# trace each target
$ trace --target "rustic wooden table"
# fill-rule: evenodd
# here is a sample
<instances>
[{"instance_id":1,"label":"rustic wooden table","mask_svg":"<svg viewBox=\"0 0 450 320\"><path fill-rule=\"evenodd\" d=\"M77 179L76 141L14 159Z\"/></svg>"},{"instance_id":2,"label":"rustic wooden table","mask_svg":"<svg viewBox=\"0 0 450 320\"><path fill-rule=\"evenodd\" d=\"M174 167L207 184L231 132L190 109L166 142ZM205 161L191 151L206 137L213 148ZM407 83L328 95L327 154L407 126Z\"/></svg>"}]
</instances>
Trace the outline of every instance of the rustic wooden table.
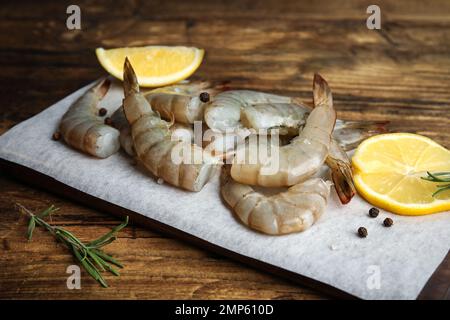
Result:
<instances>
[{"instance_id":1,"label":"rustic wooden table","mask_svg":"<svg viewBox=\"0 0 450 320\"><path fill-rule=\"evenodd\" d=\"M392 130L421 133L450 148L450 1L379 1L382 18L381 30L368 30L366 26L367 1L237 1L105 1L80 1L82 30L69 31L66 27L68 1L11 1L0 6L0 97L0 133L36 114L73 91L105 74L95 58L95 47L109 47L165 44L170 45L191 45L207 49L206 59L194 77L213 80L230 80L233 87L256 89L298 96L310 102L312 74L318 71L328 80L333 90L339 117L343 119L363 120L390 120ZM103 289L87 276L82 277L82 290L67 290L66 285L66 267L74 261L45 231L37 231L31 243L25 240L26 224L13 207L17 201L37 211L53 204L61 208L60 213L52 218L55 225L63 225L84 239L92 239L119 222L113 217L15 181L3 172L0 178L0 298L87 299L108 298L202 299L206 298L279 299L320 299L328 297L317 291L300 286L195 248L175 239L134 226L127 227L107 250L122 260L126 266L120 278L107 276L111 288ZM449 297L450 264L448 257L431 286L421 297Z\"/></svg>"}]
</instances>

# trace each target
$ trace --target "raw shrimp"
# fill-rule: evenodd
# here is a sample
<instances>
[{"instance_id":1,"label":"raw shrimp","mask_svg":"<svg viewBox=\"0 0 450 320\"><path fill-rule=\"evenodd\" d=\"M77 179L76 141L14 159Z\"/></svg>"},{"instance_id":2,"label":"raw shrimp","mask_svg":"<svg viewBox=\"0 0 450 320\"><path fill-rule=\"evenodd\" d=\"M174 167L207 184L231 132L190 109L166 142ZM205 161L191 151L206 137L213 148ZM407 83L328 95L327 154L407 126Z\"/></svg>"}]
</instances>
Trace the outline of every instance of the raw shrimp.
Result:
<instances>
[{"instance_id":1,"label":"raw shrimp","mask_svg":"<svg viewBox=\"0 0 450 320\"><path fill-rule=\"evenodd\" d=\"M296 102L288 104L278 104L280 103L251 105L241 110L241 122L245 127L257 130L265 129L269 130L274 129L278 129L280 135L297 135L304 124L312 108L293 97ZM386 127L387 122L365 121L349 121L337 119L333 134L334 138L344 150L351 150L355 148L365 139L375 134L386 132Z\"/></svg>"},{"instance_id":2,"label":"raw shrimp","mask_svg":"<svg viewBox=\"0 0 450 320\"><path fill-rule=\"evenodd\" d=\"M290 104L296 101L294 98L254 91L246 90L233 90L223 92L215 96L212 100L206 107L204 113L204 118L209 128L215 131L224 133L236 132L244 127L241 121L241 111L256 105L285 104ZM283 121L289 122L289 116L286 116Z\"/></svg>"},{"instance_id":3,"label":"raw shrimp","mask_svg":"<svg viewBox=\"0 0 450 320\"><path fill-rule=\"evenodd\" d=\"M62 118L59 128L60 132L66 143L75 148L91 155L101 158L106 158L117 152L120 147L119 138L119 131L112 127L104 124L104 119L98 115L99 111L98 106L99 101L105 96L110 86L110 80L104 79L90 89L72 104Z\"/></svg>"},{"instance_id":4,"label":"raw shrimp","mask_svg":"<svg viewBox=\"0 0 450 320\"><path fill-rule=\"evenodd\" d=\"M254 129L257 131L265 129L266 130L278 129L278 134L283 135L296 136L304 125L307 118L312 108L298 99L289 97L268 94L261 92L246 90L231 90L217 95L214 100L206 107L205 114L205 119L209 127L213 130L218 132L229 133L240 132L242 137L243 128ZM333 134L335 139L344 150L351 150L355 148L365 139L375 134L386 132L385 126L388 122L362 121L347 121L337 119Z\"/></svg>"},{"instance_id":5,"label":"raw shrimp","mask_svg":"<svg viewBox=\"0 0 450 320\"><path fill-rule=\"evenodd\" d=\"M122 147L128 155L132 156L136 155L134 150L132 137L131 134L131 128L124 114L123 105L115 111L111 117L112 121L112 125L119 130L120 134L119 140ZM194 131L191 125L185 124L174 123L169 129L171 133L171 137L173 141L180 141L193 142L194 138Z\"/></svg>"},{"instance_id":6,"label":"raw shrimp","mask_svg":"<svg viewBox=\"0 0 450 320\"><path fill-rule=\"evenodd\" d=\"M318 171L327 157L329 152L332 134L336 120L336 113L333 107L332 95L327 83L320 75L316 74L314 78L313 88L315 108L310 113L300 134L296 137L287 145L280 147L277 155L271 155L264 159L257 159L256 163L246 163L235 157L231 170L231 176L237 181L244 184L256 185L272 187L291 186L305 180ZM274 163L277 163L277 171L270 174L266 174L271 171ZM255 149L258 147L251 144L247 150Z\"/></svg>"},{"instance_id":7,"label":"raw shrimp","mask_svg":"<svg viewBox=\"0 0 450 320\"><path fill-rule=\"evenodd\" d=\"M331 170L334 186L342 204L347 204L352 198L356 192L354 185L350 160L344 150L348 151L354 149L366 138L386 131L385 126L387 122L359 121L349 121L337 120L333 133L333 138L331 144L330 152L325 162ZM298 130L302 128L311 110L311 108L306 105L297 102L293 104L261 104L251 106L242 110L241 119L242 123L247 127L259 130L264 129L270 130L276 128L283 135L294 135L298 134Z\"/></svg>"},{"instance_id":8,"label":"raw shrimp","mask_svg":"<svg viewBox=\"0 0 450 320\"><path fill-rule=\"evenodd\" d=\"M249 90L232 90L217 94L206 107L204 113L204 119L208 126L214 133L214 141L207 147L215 154L219 154L226 155L233 154L237 146L245 141L245 139L251 132L246 128L254 128L250 125L246 127L241 121L241 111L256 105L281 104L288 105L296 100L293 98ZM289 125L293 125L290 121L287 114L283 114L286 116L285 120ZM287 109L285 113L289 112Z\"/></svg>"},{"instance_id":9,"label":"raw shrimp","mask_svg":"<svg viewBox=\"0 0 450 320\"><path fill-rule=\"evenodd\" d=\"M293 136L298 135L299 131L303 127L312 108L298 99L274 95L269 95L261 92L245 90L236 90L219 94L214 101L207 106L205 113L205 117L214 130L232 132L231 137L236 132L240 132L240 138L245 137L245 131L242 127L254 129L258 132L265 130L271 131L276 129L281 136ZM327 157L326 164L331 168L336 190L342 203L348 203L355 193L350 161L343 150L349 151L355 148L366 138L386 131L385 126L388 122L360 121L351 121L337 120L333 133L332 147L330 150L331 154ZM231 154L232 145L226 151Z\"/></svg>"},{"instance_id":10,"label":"raw shrimp","mask_svg":"<svg viewBox=\"0 0 450 320\"><path fill-rule=\"evenodd\" d=\"M318 178L312 178L291 187L286 191L274 195L268 196L255 191L251 186L239 183L230 178L228 171L225 165L222 170L221 183L221 193L226 203L230 206L241 221L250 228L267 234L278 235L303 231L307 229L316 221L317 221L326 208L330 192L330 187L331 183Z\"/></svg>"},{"instance_id":11,"label":"raw shrimp","mask_svg":"<svg viewBox=\"0 0 450 320\"><path fill-rule=\"evenodd\" d=\"M191 82L193 83L177 84L155 89L143 94L152 107L154 111L159 112L162 117L166 118L168 114L173 114L175 121L180 123L191 124L195 121L201 121L203 118L203 114L205 105L210 99L214 95L225 88L221 85L219 86L211 87L210 82Z\"/></svg>"},{"instance_id":12,"label":"raw shrimp","mask_svg":"<svg viewBox=\"0 0 450 320\"><path fill-rule=\"evenodd\" d=\"M124 97L123 104L125 115L131 127L132 142L138 158L148 170L157 177L162 179L168 183L192 191L200 191L214 173L219 164L218 160L207 153L200 147L188 142L172 141L169 128L170 124L166 121L162 120L157 112L153 111L149 103L140 92L136 76L132 67L127 58L124 65ZM197 161L188 162L184 157L178 164L173 158L173 152L177 150L188 150L194 157Z\"/></svg>"}]
</instances>

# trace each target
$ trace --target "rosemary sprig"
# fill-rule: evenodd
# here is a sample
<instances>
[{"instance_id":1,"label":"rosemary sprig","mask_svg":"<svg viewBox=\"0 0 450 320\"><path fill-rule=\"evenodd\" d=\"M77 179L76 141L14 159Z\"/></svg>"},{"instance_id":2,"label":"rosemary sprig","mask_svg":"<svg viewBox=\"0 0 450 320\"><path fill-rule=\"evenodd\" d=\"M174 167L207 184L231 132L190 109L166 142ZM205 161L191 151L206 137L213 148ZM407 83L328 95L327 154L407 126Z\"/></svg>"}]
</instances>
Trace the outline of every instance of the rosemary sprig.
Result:
<instances>
[{"instance_id":1,"label":"rosemary sprig","mask_svg":"<svg viewBox=\"0 0 450 320\"><path fill-rule=\"evenodd\" d=\"M424 177L420 177L424 180L425 180L438 183L443 183L443 184L436 185L437 189L432 195L434 197L438 194L446 190L450 190L450 172L441 172L431 173L427 171L428 176Z\"/></svg>"},{"instance_id":2,"label":"rosemary sprig","mask_svg":"<svg viewBox=\"0 0 450 320\"><path fill-rule=\"evenodd\" d=\"M17 203L16 205L21 213L27 214L30 218L28 226L27 236L28 240L31 240L36 225L43 227L49 231L56 239L62 243L72 252L74 256L81 264L91 277L100 283L104 287L108 287L108 285L102 276L100 271L108 271L117 276L121 275L112 265L123 268L123 265L111 256L103 252L100 248L110 243L116 239L116 234L128 224L128 216L123 223L113 228L111 231L95 240L85 244L70 232L60 227L56 227L52 226L42 219L59 210L52 205L38 215L33 213L22 205Z\"/></svg>"}]
</instances>

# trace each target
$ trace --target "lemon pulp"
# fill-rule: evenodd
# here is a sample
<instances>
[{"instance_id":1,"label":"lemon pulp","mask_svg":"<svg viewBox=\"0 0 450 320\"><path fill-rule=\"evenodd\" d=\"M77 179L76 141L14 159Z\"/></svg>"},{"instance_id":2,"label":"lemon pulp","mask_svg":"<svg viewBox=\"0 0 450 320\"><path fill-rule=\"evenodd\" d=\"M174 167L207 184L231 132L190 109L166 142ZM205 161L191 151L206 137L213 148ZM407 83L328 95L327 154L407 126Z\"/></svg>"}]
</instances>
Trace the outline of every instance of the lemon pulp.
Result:
<instances>
[{"instance_id":1,"label":"lemon pulp","mask_svg":"<svg viewBox=\"0 0 450 320\"><path fill-rule=\"evenodd\" d=\"M137 75L139 84L145 87L152 87L168 85L188 78L200 65L203 59L204 54L204 50L193 47L173 46L175 47L165 46L148 46L144 47L129 47L110 49L96 48L96 54L100 63L110 74L123 81L123 67L126 56L129 59Z\"/></svg>"}]
</instances>

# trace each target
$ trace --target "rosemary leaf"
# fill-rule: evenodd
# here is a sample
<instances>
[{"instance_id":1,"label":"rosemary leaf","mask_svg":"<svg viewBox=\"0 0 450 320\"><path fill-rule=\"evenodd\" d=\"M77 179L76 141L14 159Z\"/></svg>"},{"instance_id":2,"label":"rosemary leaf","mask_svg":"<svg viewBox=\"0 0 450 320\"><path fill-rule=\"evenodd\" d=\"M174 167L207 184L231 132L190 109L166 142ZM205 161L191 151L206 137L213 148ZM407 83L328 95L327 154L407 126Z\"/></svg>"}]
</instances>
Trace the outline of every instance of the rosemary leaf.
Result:
<instances>
[{"instance_id":1,"label":"rosemary leaf","mask_svg":"<svg viewBox=\"0 0 450 320\"><path fill-rule=\"evenodd\" d=\"M107 245L117 239L117 237L115 236L112 237L102 242L96 244L92 246L89 246L88 244L88 248L93 248L97 249Z\"/></svg>"},{"instance_id":2,"label":"rosemary leaf","mask_svg":"<svg viewBox=\"0 0 450 320\"><path fill-rule=\"evenodd\" d=\"M63 243L69 248L70 248L73 246L74 246L79 250L83 249L81 248L80 248L79 244L71 239L71 238L64 237L59 230L56 230L55 232L55 236L57 239L58 240Z\"/></svg>"},{"instance_id":3,"label":"rosemary leaf","mask_svg":"<svg viewBox=\"0 0 450 320\"><path fill-rule=\"evenodd\" d=\"M446 188L450 186L450 184L441 184L436 186L439 188Z\"/></svg>"},{"instance_id":4,"label":"rosemary leaf","mask_svg":"<svg viewBox=\"0 0 450 320\"><path fill-rule=\"evenodd\" d=\"M36 221L34 217L31 217L28 225L27 237L29 241L32 239L32 235L36 225Z\"/></svg>"},{"instance_id":5,"label":"rosemary leaf","mask_svg":"<svg viewBox=\"0 0 450 320\"><path fill-rule=\"evenodd\" d=\"M55 227L54 230L64 235L64 237L71 240L75 243L82 248L85 248L85 245L77 238L71 233L68 231L64 229L59 227Z\"/></svg>"},{"instance_id":6,"label":"rosemary leaf","mask_svg":"<svg viewBox=\"0 0 450 320\"><path fill-rule=\"evenodd\" d=\"M98 271L95 267L93 269L91 266L87 261L79 252L76 247L73 246L72 248L75 256L80 262L88 273L97 281L103 286L106 287L108 286L101 276Z\"/></svg>"},{"instance_id":7,"label":"rosemary leaf","mask_svg":"<svg viewBox=\"0 0 450 320\"><path fill-rule=\"evenodd\" d=\"M115 269L108 263L102 259L103 258L98 257L98 260L103 266L105 268L114 275L116 276L120 276L120 273Z\"/></svg>"},{"instance_id":8,"label":"rosemary leaf","mask_svg":"<svg viewBox=\"0 0 450 320\"><path fill-rule=\"evenodd\" d=\"M88 256L92 259L101 271L105 271L105 269L101 260L101 258L98 258L96 254L90 250L87 250L86 252Z\"/></svg>"},{"instance_id":9,"label":"rosemary leaf","mask_svg":"<svg viewBox=\"0 0 450 320\"><path fill-rule=\"evenodd\" d=\"M100 271L108 271L116 276L120 275L118 271L109 264L110 263L122 268L122 264L109 255L103 252L100 248L116 240L116 233L125 227L128 223L128 216L125 221L111 230L110 232L87 244L84 243L73 234L62 227L54 227L49 224L43 219L59 209L52 206L37 215L36 215L20 204L16 204L20 212L30 217L27 236L30 241L34 230L37 224L38 225L48 230L56 239L62 243L72 252L74 256L81 264L91 277L100 283L104 287L108 287Z\"/></svg>"},{"instance_id":10,"label":"rosemary leaf","mask_svg":"<svg viewBox=\"0 0 450 320\"><path fill-rule=\"evenodd\" d=\"M84 259L82 260L84 261L97 273L99 278L103 278L102 277L99 270L98 269L95 265L95 264L88 255L89 254L86 254Z\"/></svg>"},{"instance_id":11,"label":"rosemary leaf","mask_svg":"<svg viewBox=\"0 0 450 320\"><path fill-rule=\"evenodd\" d=\"M447 190L450 190L450 185L448 185L444 187L439 187L437 191L436 191L431 195L434 197L440 193Z\"/></svg>"},{"instance_id":12,"label":"rosemary leaf","mask_svg":"<svg viewBox=\"0 0 450 320\"><path fill-rule=\"evenodd\" d=\"M114 275L116 276L120 276L120 273L110 265L106 263L105 264L105 268Z\"/></svg>"},{"instance_id":13,"label":"rosemary leaf","mask_svg":"<svg viewBox=\"0 0 450 320\"><path fill-rule=\"evenodd\" d=\"M122 229L127 225L129 220L128 216L127 216L124 222L121 224L115 227L109 232L95 240L90 242L87 246L89 247L93 247L97 245L99 243L101 243L112 237L118 232Z\"/></svg>"},{"instance_id":14,"label":"rosemary leaf","mask_svg":"<svg viewBox=\"0 0 450 320\"><path fill-rule=\"evenodd\" d=\"M51 205L50 207L46 209L38 215L41 219L46 217L50 215L54 212L59 210L59 208L55 208L54 205Z\"/></svg>"},{"instance_id":15,"label":"rosemary leaf","mask_svg":"<svg viewBox=\"0 0 450 320\"><path fill-rule=\"evenodd\" d=\"M437 190L431 195L434 197L442 192L447 191L445 190L450 190L450 172L440 172L432 173L427 171L428 176L424 177L421 177L421 179L426 180L432 182L441 183L443 182L447 184L440 184L436 185Z\"/></svg>"},{"instance_id":16,"label":"rosemary leaf","mask_svg":"<svg viewBox=\"0 0 450 320\"><path fill-rule=\"evenodd\" d=\"M118 261L111 256L97 249L93 249L94 252L104 260L105 260L121 268L123 268L123 265Z\"/></svg>"}]
</instances>

